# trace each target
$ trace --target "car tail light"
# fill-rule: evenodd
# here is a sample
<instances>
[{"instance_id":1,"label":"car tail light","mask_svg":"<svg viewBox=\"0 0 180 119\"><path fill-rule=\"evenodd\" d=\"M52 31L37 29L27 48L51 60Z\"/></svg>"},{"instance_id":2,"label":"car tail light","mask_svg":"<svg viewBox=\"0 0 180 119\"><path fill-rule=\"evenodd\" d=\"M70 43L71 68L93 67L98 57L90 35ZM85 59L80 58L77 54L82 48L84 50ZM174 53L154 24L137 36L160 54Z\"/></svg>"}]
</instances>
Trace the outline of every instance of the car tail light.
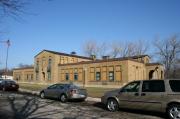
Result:
<instances>
[{"instance_id":1,"label":"car tail light","mask_svg":"<svg viewBox=\"0 0 180 119\"><path fill-rule=\"evenodd\" d=\"M75 94L76 92L77 94L77 90L76 89L72 89L70 92L71 95Z\"/></svg>"}]
</instances>

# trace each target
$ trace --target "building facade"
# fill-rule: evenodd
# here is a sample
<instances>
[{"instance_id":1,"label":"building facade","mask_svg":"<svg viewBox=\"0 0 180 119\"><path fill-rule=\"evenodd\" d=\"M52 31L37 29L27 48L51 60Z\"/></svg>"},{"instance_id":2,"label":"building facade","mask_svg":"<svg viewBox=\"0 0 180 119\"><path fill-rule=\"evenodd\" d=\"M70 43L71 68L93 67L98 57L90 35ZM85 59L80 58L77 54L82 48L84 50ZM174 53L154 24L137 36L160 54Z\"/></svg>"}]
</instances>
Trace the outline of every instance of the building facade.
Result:
<instances>
[{"instance_id":1,"label":"building facade","mask_svg":"<svg viewBox=\"0 0 180 119\"><path fill-rule=\"evenodd\" d=\"M67 83L71 82L82 86L93 87L118 87L127 83L134 80L151 79L164 79L164 73L163 66L158 63L150 63L150 57L147 55L135 56L131 57L117 58L109 59L111 58L106 57L100 60L98 59L81 56L74 54L69 54L56 52L47 50L44 50L38 54L34 58L34 66L27 68L18 68L13 70L13 76L15 80L22 82L38 83L42 84L63 83Z\"/></svg>"}]
</instances>

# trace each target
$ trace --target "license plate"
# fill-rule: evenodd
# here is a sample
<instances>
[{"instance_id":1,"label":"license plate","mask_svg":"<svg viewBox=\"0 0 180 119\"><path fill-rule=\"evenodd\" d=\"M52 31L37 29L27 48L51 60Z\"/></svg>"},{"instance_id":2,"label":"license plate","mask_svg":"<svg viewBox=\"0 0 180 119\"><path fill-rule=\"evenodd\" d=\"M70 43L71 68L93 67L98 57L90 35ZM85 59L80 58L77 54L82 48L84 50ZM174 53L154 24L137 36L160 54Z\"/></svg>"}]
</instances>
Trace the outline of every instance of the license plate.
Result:
<instances>
[{"instance_id":1,"label":"license plate","mask_svg":"<svg viewBox=\"0 0 180 119\"><path fill-rule=\"evenodd\" d=\"M81 98L85 97L85 95L80 95Z\"/></svg>"}]
</instances>

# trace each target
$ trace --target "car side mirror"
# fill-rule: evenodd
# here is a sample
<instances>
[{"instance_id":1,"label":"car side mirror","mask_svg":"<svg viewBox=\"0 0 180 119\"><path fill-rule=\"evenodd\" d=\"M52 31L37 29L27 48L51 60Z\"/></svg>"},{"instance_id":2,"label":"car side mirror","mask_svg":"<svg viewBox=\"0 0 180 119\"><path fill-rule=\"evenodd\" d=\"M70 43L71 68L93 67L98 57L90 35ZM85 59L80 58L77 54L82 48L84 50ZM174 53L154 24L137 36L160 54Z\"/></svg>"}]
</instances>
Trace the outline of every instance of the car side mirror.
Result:
<instances>
[{"instance_id":1,"label":"car side mirror","mask_svg":"<svg viewBox=\"0 0 180 119\"><path fill-rule=\"evenodd\" d=\"M119 94L123 92L125 91L122 89L120 89Z\"/></svg>"}]
</instances>

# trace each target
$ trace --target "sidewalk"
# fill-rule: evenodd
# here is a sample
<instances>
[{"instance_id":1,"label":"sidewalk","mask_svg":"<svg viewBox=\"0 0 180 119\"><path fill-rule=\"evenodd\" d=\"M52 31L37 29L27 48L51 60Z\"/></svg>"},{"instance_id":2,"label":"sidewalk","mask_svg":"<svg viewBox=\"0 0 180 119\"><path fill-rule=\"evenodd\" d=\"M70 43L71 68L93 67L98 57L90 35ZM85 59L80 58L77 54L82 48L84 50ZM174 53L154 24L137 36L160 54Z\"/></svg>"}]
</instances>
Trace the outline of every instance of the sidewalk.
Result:
<instances>
[{"instance_id":1,"label":"sidewalk","mask_svg":"<svg viewBox=\"0 0 180 119\"><path fill-rule=\"evenodd\" d=\"M28 93L35 95L39 96L37 95L39 95L39 91L33 91L25 89L19 88L20 93L21 92ZM101 102L101 99L99 98L88 97L87 96L86 101L97 102Z\"/></svg>"}]
</instances>

